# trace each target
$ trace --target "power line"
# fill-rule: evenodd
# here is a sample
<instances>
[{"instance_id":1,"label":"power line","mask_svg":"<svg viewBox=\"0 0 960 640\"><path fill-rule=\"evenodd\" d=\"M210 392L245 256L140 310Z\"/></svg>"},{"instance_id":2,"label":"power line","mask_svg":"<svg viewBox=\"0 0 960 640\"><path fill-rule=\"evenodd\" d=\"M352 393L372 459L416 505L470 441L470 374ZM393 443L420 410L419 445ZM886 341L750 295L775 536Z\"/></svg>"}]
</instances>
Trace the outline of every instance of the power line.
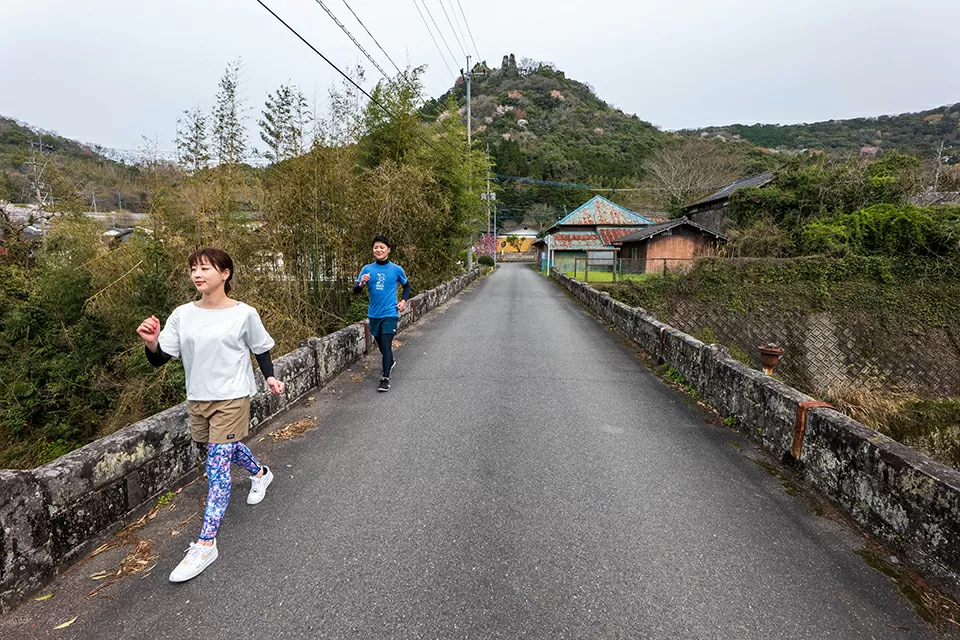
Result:
<instances>
[{"instance_id":1,"label":"power line","mask_svg":"<svg viewBox=\"0 0 960 640\"><path fill-rule=\"evenodd\" d=\"M647 191L665 191L665 189L652 186L646 187L630 188L600 187L575 183L549 181L526 177L521 177L502 174L496 174L498 182L513 181L550 186L606 192ZM716 191L730 185L696 185L694 188L700 191Z\"/></svg>"},{"instance_id":2,"label":"power line","mask_svg":"<svg viewBox=\"0 0 960 640\"><path fill-rule=\"evenodd\" d=\"M347 74L338 67L278 15L261 0L256 0L257 2L307 46L338 72L346 80L364 95L374 104L381 108L384 112L396 121L400 119L385 106L365 90ZM439 149L432 144L426 137L418 134L426 144L439 153Z\"/></svg>"},{"instance_id":3,"label":"power line","mask_svg":"<svg viewBox=\"0 0 960 640\"><path fill-rule=\"evenodd\" d=\"M393 60L380 44L363 22L352 8L347 2L347 0L342 0L345 5L370 37L387 58L397 71L399 77L403 79L406 83L417 95L424 104L426 100L422 94Z\"/></svg>"},{"instance_id":4,"label":"power line","mask_svg":"<svg viewBox=\"0 0 960 640\"><path fill-rule=\"evenodd\" d=\"M422 0L423 6L431 20L437 32L444 44L450 54L452 60L456 61L457 57L453 53L445 39L430 10L427 4L426 0Z\"/></svg>"},{"instance_id":5,"label":"power line","mask_svg":"<svg viewBox=\"0 0 960 640\"><path fill-rule=\"evenodd\" d=\"M461 43L456 30L448 14L444 5L443 0L438 0L438 1L451 29L453 36L459 47L464 57L468 55L466 51Z\"/></svg>"},{"instance_id":6,"label":"power line","mask_svg":"<svg viewBox=\"0 0 960 640\"><path fill-rule=\"evenodd\" d=\"M451 8L451 13L452 13L461 39L463 43L465 49L469 49L465 33L462 26L461 26L459 17L457 15L456 10L453 6L452 0L447 0L447 1Z\"/></svg>"},{"instance_id":7,"label":"power line","mask_svg":"<svg viewBox=\"0 0 960 640\"><path fill-rule=\"evenodd\" d=\"M476 43L475 42L468 22L462 7L460 0L457 0L457 3L460 9L461 14L463 17L465 26L467 27L467 30L474 47L474 50L477 55L478 62L481 60Z\"/></svg>"},{"instance_id":8,"label":"power line","mask_svg":"<svg viewBox=\"0 0 960 640\"><path fill-rule=\"evenodd\" d=\"M342 0L345 5L359 23L381 51L387 58L397 71L402 76L402 72L398 66L380 44L349 4L348 4L346 0Z\"/></svg>"},{"instance_id":9,"label":"power line","mask_svg":"<svg viewBox=\"0 0 960 640\"><path fill-rule=\"evenodd\" d=\"M336 17L328 7L320 0L316 0L331 18L344 32L357 47L380 72L386 80L391 81L391 77L383 69L358 42L341 22ZM398 77L402 79L417 95L423 103L427 102L419 91L386 53L359 18L346 1L342 0L347 7L369 35L398 71ZM452 148L457 149L443 136L440 137Z\"/></svg>"},{"instance_id":10,"label":"power line","mask_svg":"<svg viewBox=\"0 0 960 640\"><path fill-rule=\"evenodd\" d=\"M569 188L582 189L596 191L608 191L612 192L619 191L642 191L647 189L635 188L606 188L580 184L576 183L559 182L549 181L525 177L512 176L498 173L496 174L498 181L517 181L527 183L540 184L548 186L555 186Z\"/></svg>"},{"instance_id":11,"label":"power line","mask_svg":"<svg viewBox=\"0 0 960 640\"><path fill-rule=\"evenodd\" d=\"M355 45L377 69L383 75L385 79L389 80L390 77L383 69L361 45L325 4L322 0L315 0L325 11L335 23L350 39Z\"/></svg>"},{"instance_id":12,"label":"power line","mask_svg":"<svg viewBox=\"0 0 960 640\"><path fill-rule=\"evenodd\" d=\"M456 76L451 69L437 41L429 27L423 14L416 0L412 0L428 32L436 47L445 66L450 74L456 79Z\"/></svg>"}]
</instances>

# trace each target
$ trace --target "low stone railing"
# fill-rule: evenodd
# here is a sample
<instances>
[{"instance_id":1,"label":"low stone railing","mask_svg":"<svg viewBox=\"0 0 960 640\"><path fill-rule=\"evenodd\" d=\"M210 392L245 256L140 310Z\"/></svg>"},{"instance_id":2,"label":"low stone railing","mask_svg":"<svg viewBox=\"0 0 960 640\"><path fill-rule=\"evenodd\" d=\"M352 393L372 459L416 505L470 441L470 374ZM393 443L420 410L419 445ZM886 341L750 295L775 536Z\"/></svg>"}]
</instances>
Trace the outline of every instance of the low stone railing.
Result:
<instances>
[{"instance_id":1,"label":"low stone railing","mask_svg":"<svg viewBox=\"0 0 960 640\"><path fill-rule=\"evenodd\" d=\"M33 470L0 470L0 612L7 611L54 576L56 571L81 555L91 542L123 521L126 517L150 504L156 496L183 482L200 470L206 451L192 442L188 432L186 404L182 403L122 429ZM263 391L251 400L251 434L255 434L261 425L316 388L322 386L363 355L371 346L366 320L320 338L307 338L298 349L275 360L276 375L287 384L281 397ZM411 298L408 310L400 317L400 331L450 299L479 277L481 271L475 270ZM264 388L262 379L257 372L259 387Z\"/></svg>"},{"instance_id":2,"label":"low stone railing","mask_svg":"<svg viewBox=\"0 0 960 640\"><path fill-rule=\"evenodd\" d=\"M960 597L960 473L871 429L832 408L808 406L816 400L731 358L724 346L706 344L653 318L642 309L632 308L553 269L550 276L600 318L617 327L659 362L678 371L703 399L723 416L735 418L737 428L761 444L769 453L798 462L804 479L813 487L830 497L866 530L897 547L917 567L955 597Z\"/></svg>"}]
</instances>

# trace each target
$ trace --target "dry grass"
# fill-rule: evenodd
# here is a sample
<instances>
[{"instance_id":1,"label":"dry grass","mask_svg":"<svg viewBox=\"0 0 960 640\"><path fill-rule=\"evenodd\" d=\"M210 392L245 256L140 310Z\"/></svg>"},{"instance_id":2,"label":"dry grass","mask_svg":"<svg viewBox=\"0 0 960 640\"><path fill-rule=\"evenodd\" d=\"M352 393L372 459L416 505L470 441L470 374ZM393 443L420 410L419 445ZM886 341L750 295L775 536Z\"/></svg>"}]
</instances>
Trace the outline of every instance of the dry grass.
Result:
<instances>
[{"instance_id":1,"label":"dry grass","mask_svg":"<svg viewBox=\"0 0 960 640\"><path fill-rule=\"evenodd\" d=\"M270 434L275 442L303 437L306 432L316 427L314 420L310 419L302 419L289 424Z\"/></svg>"},{"instance_id":2,"label":"dry grass","mask_svg":"<svg viewBox=\"0 0 960 640\"><path fill-rule=\"evenodd\" d=\"M919 401L919 397L910 393L890 391L878 391L864 388L831 386L824 394L825 398L839 410L847 415L877 431L888 435L892 433L896 419L902 412L904 407L907 403Z\"/></svg>"},{"instance_id":3,"label":"dry grass","mask_svg":"<svg viewBox=\"0 0 960 640\"><path fill-rule=\"evenodd\" d=\"M848 387L831 387L823 393L824 397L839 410L869 427L901 443L919 450L942 463L960 469L960 398L923 399L912 393Z\"/></svg>"}]
</instances>

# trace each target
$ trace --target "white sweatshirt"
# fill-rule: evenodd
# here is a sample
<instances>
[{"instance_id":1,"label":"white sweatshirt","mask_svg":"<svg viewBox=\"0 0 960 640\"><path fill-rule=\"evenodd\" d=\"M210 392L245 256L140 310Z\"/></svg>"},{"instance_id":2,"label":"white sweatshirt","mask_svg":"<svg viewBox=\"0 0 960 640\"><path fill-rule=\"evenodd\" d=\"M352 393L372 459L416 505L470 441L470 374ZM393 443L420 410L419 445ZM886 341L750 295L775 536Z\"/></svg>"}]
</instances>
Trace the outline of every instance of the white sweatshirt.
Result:
<instances>
[{"instance_id":1,"label":"white sweatshirt","mask_svg":"<svg viewBox=\"0 0 960 640\"><path fill-rule=\"evenodd\" d=\"M173 357L182 359L186 374L187 400L208 401L226 400L255 395L257 391L250 354L261 354L272 349L275 343L264 327L256 309L239 301L235 306L225 309L214 310L202 309L192 302L177 307L168 319L159 336L160 350Z\"/></svg>"}]
</instances>

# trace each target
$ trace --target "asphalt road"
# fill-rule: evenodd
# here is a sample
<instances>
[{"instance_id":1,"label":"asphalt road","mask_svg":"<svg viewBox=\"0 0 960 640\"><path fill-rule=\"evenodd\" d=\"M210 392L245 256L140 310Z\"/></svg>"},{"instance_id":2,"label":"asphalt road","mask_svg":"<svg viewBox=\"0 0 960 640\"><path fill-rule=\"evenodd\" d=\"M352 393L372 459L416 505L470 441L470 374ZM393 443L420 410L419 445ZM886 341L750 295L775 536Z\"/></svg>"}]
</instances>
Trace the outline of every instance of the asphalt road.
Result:
<instances>
[{"instance_id":1,"label":"asphalt road","mask_svg":"<svg viewBox=\"0 0 960 640\"><path fill-rule=\"evenodd\" d=\"M137 574L104 590L105 598L83 599L95 571L114 568L125 551L103 554L57 580L46 602L30 602L0 621L0 636L58 638L480 638L835 639L935 637L885 576L871 569L854 553L865 541L843 523L814 514L802 496L788 495L780 481L754 461L760 455L734 431L707 423L703 410L650 373L636 353L547 280L524 265L504 265L448 306L401 335L391 393L376 393L375 358L360 364L278 421L274 428L309 415L318 426L301 438L278 443L257 439L252 446L278 473L262 504L245 505L248 481L236 472L234 497L218 537L221 558L191 583L172 585L165 578L200 525L196 518L179 525L203 501L203 485L192 485L139 534L156 542L158 567L144 577ZM51 626L76 616L72 626L55 632Z\"/></svg>"}]
</instances>

